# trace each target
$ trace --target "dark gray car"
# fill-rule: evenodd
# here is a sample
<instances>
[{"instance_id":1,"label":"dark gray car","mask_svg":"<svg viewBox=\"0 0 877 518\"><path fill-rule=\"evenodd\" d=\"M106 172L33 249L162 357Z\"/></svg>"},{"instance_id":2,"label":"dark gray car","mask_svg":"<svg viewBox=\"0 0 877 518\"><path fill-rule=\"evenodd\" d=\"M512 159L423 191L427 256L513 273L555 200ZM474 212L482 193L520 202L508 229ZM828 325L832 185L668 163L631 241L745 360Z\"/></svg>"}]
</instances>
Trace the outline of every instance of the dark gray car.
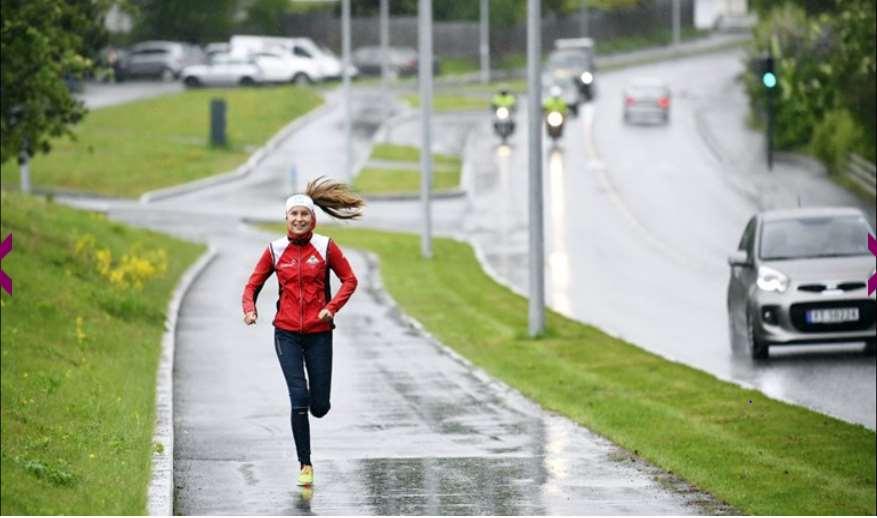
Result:
<instances>
[{"instance_id":1,"label":"dark gray car","mask_svg":"<svg viewBox=\"0 0 877 518\"><path fill-rule=\"evenodd\" d=\"M745 228L737 251L728 258L731 271L727 294L727 303L733 341L738 336L743 336L753 358L763 359L769 356L769 347L775 345L816 344L865 341L867 353L873 354L875 349L875 297L867 294L867 279L875 272L875 261L867 247L867 234L873 231L861 211L853 208L807 208L764 212L753 216Z\"/></svg>"}]
</instances>

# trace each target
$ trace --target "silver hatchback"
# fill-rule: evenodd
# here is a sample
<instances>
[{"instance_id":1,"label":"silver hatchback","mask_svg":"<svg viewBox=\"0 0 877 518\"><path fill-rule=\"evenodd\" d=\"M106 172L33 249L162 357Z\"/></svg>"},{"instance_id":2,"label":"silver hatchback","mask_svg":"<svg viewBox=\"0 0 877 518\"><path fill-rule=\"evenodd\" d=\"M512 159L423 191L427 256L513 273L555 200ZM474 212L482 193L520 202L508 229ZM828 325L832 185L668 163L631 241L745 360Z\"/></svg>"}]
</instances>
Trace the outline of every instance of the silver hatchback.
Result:
<instances>
[{"instance_id":1,"label":"silver hatchback","mask_svg":"<svg viewBox=\"0 0 877 518\"><path fill-rule=\"evenodd\" d=\"M867 250L868 233L873 231L861 210L850 208L809 208L763 212L753 216L745 228L737 251L728 258L731 271L727 293L727 305L732 337L743 336L753 359L768 358L770 345L815 344L864 341L869 354L874 354L877 331L875 327L875 297L867 294L867 279L875 272L875 259Z\"/></svg>"}]
</instances>

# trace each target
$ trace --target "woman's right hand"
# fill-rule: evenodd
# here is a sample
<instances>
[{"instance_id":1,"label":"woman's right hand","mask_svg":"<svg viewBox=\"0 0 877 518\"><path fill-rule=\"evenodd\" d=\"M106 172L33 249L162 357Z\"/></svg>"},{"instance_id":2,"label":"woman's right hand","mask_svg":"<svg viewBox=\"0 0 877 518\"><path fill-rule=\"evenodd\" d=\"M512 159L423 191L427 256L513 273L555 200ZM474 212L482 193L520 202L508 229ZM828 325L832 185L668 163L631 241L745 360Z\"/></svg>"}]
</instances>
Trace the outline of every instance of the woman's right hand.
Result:
<instances>
[{"instance_id":1,"label":"woman's right hand","mask_svg":"<svg viewBox=\"0 0 877 518\"><path fill-rule=\"evenodd\" d=\"M257 316L255 311L251 311L244 314L244 323L247 325L254 325L257 319Z\"/></svg>"}]
</instances>

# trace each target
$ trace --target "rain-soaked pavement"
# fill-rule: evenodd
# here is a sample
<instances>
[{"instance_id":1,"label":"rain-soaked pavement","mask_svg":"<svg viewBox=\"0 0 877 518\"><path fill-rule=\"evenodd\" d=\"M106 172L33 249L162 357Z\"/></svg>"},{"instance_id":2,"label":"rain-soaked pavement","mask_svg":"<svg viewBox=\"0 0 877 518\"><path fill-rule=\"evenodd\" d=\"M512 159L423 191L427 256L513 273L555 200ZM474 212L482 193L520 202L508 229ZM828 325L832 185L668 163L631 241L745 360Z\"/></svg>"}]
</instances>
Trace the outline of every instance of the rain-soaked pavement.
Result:
<instances>
[{"instance_id":1,"label":"rain-soaked pavement","mask_svg":"<svg viewBox=\"0 0 877 518\"><path fill-rule=\"evenodd\" d=\"M711 498L564 418L545 411L461 361L405 322L380 288L379 273L362 253L346 250L361 281L359 290L338 316L334 347L332 411L323 419L311 419L316 483L312 492L293 486L297 466L289 425L289 401L274 350L270 323L277 283L270 279L259 301L260 324L248 328L241 323L240 296L246 277L270 237L241 224L241 217L280 219L280 205L288 187L288 169L295 162L301 186L309 177L341 171L341 111L331 97L328 111L296 134L246 180L150 204L101 200L66 200L71 203L108 210L112 217L213 245L219 254L192 286L182 304L178 326L174 377L176 514L708 514L734 512ZM365 222L406 228L418 219L415 204L372 203ZM469 212L464 199L436 203L437 232L459 232L461 218ZM360 127L355 148L358 161L367 155L369 131ZM357 94L357 107L374 105L374 96L363 90Z\"/></svg>"},{"instance_id":2,"label":"rain-soaked pavement","mask_svg":"<svg viewBox=\"0 0 877 518\"><path fill-rule=\"evenodd\" d=\"M625 338L646 349L766 393L874 429L877 412L875 405L875 359L861 354L862 346L771 348L771 360L754 364L744 352L730 346L725 304L728 270L726 258L736 247L749 216L762 209L808 205L860 205L874 226L875 209L833 184L826 176L780 160L769 173L764 164L764 144L760 135L745 128L747 101L734 77L742 70L741 51L728 52L599 74L597 101L569 124L558 148L544 147L546 270L546 299L554 309ZM472 170L467 187L473 199L466 230L483 249L489 265L515 288L527 291L527 155L525 135L519 132L509 148L498 146L485 119L469 142ZM664 78L674 92L671 124L631 126L623 124L621 88L629 79L642 76ZM525 113L520 114L519 127L524 128Z\"/></svg>"}]
</instances>

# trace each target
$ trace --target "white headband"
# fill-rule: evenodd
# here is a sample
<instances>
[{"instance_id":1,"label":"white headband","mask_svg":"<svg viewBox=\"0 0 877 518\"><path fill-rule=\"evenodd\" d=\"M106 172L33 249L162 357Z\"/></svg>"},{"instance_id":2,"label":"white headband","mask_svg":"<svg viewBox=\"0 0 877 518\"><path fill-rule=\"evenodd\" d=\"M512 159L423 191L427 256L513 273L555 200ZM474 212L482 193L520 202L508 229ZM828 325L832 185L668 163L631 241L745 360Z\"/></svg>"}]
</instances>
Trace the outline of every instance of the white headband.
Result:
<instances>
[{"instance_id":1,"label":"white headband","mask_svg":"<svg viewBox=\"0 0 877 518\"><path fill-rule=\"evenodd\" d=\"M286 199L284 215L285 218L291 208L298 206L302 206L308 209L313 214L315 214L315 205L312 199L308 196L304 194L296 194Z\"/></svg>"}]
</instances>

